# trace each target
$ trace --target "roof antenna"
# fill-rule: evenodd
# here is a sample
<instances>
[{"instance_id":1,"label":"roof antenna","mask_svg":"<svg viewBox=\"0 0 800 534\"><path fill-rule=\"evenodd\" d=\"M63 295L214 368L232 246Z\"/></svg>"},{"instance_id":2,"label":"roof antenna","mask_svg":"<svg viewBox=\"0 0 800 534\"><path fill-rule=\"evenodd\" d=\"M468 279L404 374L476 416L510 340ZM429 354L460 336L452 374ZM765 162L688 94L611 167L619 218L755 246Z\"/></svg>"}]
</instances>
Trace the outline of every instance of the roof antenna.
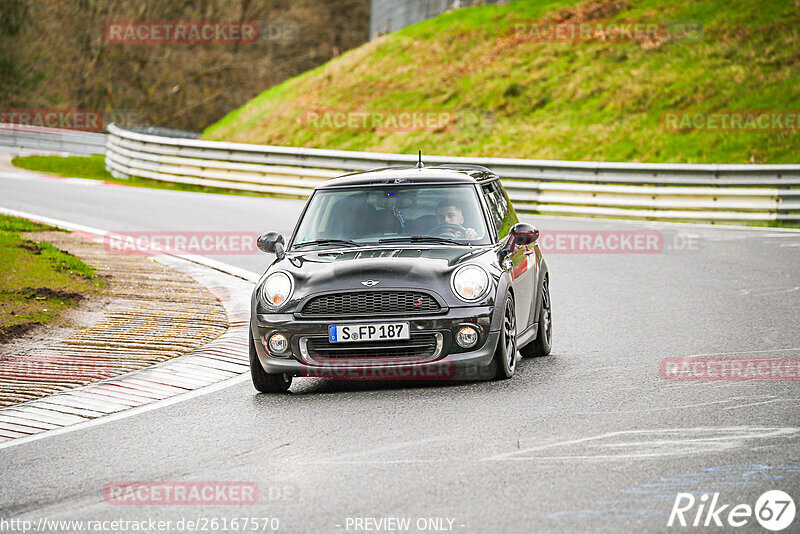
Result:
<instances>
[{"instance_id":1,"label":"roof antenna","mask_svg":"<svg viewBox=\"0 0 800 534\"><path fill-rule=\"evenodd\" d=\"M421 154L421 149L419 152L419 157L417 165L416 163L416 168L419 169L425 168L424 167L424 165L422 161Z\"/></svg>"}]
</instances>

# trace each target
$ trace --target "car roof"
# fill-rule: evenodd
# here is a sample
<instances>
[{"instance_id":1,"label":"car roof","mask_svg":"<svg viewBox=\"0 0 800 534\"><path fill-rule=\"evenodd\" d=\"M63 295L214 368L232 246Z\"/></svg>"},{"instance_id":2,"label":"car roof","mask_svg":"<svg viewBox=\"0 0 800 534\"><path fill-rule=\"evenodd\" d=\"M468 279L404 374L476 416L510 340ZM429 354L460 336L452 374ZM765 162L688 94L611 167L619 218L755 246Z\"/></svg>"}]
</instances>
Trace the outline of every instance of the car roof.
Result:
<instances>
[{"instance_id":1,"label":"car roof","mask_svg":"<svg viewBox=\"0 0 800 534\"><path fill-rule=\"evenodd\" d=\"M414 166L404 166L388 167L347 174L340 177L328 180L319 185L316 189L329 189L354 186L372 186L410 184L468 184L483 183L498 178L495 174L486 167L474 165L438 165L440 166L418 168Z\"/></svg>"}]
</instances>

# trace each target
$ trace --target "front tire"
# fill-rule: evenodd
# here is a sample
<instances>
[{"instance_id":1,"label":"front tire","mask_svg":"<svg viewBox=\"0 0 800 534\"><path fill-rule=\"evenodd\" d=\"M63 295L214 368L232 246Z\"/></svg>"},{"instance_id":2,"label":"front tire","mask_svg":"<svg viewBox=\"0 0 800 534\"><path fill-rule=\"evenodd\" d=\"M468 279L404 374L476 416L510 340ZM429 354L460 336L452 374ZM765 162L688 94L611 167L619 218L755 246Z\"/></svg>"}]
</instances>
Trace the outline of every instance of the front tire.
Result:
<instances>
[{"instance_id":1,"label":"front tire","mask_svg":"<svg viewBox=\"0 0 800 534\"><path fill-rule=\"evenodd\" d=\"M500 336L494 357L494 361L496 369L495 380L503 380L511 378L514 374L517 361L516 330L516 317L514 309L514 302L513 298L510 294L506 299L503 319L501 327Z\"/></svg>"},{"instance_id":2,"label":"front tire","mask_svg":"<svg viewBox=\"0 0 800 534\"><path fill-rule=\"evenodd\" d=\"M286 373L272 374L266 372L263 368L258 358L254 342L253 336L251 331L249 338L249 355L251 376L254 387L261 393L284 393L288 390L292 383L292 376Z\"/></svg>"},{"instance_id":3,"label":"front tire","mask_svg":"<svg viewBox=\"0 0 800 534\"><path fill-rule=\"evenodd\" d=\"M536 339L521 349L521 352L524 357L541 357L550 354L552 346L552 325L551 304L549 290L549 279L545 276L542 289L542 301L538 321L538 327Z\"/></svg>"}]
</instances>

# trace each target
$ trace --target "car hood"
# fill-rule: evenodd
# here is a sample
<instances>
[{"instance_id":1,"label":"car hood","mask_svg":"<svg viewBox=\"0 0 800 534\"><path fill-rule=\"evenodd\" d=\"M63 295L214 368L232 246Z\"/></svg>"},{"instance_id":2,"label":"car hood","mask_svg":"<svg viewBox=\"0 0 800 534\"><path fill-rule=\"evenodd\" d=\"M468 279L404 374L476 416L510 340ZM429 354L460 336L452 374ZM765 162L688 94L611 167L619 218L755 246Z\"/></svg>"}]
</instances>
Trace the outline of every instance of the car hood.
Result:
<instances>
[{"instance_id":1,"label":"car hood","mask_svg":"<svg viewBox=\"0 0 800 534\"><path fill-rule=\"evenodd\" d=\"M465 263L478 263L486 267L492 277L499 277L499 271L492 268L492 259L497 257L490 247L467 247L446 246L442 247L386 247L320 250L305 252L289 252L283 259L275 261L266 272L265 276L277 271L286 271L294 277L295 289L291 300L297 302L310 295L339 290L354 290L399 288L428 290L438 294L450 305L465 305L453 296L450 287L450 277L454 269Z\"/></svg>"}]
</instances>

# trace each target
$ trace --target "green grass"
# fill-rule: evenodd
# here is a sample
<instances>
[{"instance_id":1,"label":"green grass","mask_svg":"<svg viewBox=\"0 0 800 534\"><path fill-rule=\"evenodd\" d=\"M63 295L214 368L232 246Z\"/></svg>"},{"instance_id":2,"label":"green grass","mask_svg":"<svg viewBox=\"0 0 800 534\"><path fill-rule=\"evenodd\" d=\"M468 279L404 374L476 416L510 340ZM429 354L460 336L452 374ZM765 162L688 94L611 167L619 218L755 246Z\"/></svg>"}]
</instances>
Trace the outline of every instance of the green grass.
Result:
<instances>
[{"instance_id":1,"label":"green grass","mask_svg":"<svg viewBox=\"0 0 800 534\"><path fill-rule=\"evenodd\" d=\"M26 219L4 215L0 214L0 232L9 233L15 233L33 231L56 231L60 229L51 226L31 221Z\"/></svg>"},{"instance_id":2,"label":"green grass","mask_svg":"<svg viewBox=\"0 0 800 534\"><path fill-rule=\"evenodd\" d=\"M0 215L0 272L4 273L0 281L0 343L26 331L36 325L51 323L56 320L60 312L76 305L81 300L102 290L105 282L98 278L93 268L75 257L41 240L32 240L21 237L19 232L51 231L55 228L18 218Z\"/></svg>"},{"instance_id":3,"label":"green grass","mask_svg":"<svg viewBox=\"0 0 800 534\"><path fill-rule=\"evenodd\" d=\"M34 171L48 173L66 177L71 177L113 181L113 177L105 170L104 155L93 155L89 156L39 156L17 157L12 159L12 164L21 168Z\"/></svg>"},{"instance_id":4,"label":"green grass","mask_svg":"<svg viewBox=\"0 0 800 534\"><path fill-rule=\"evenodd\" d=\"M246 196L269 196L279 198L297 198L292 196L275 194L268 194L221 188L201 186L193 184L174 183L135 177L119 179L112 176L105 168L104 155L93 155L91 156L38 156L16 157L12 159L12 164L17 167L33 171L54 174L60 176L93 179L124 185L176 191L227 194Z\"/></svg>"},{"instance_id":5,"label":"green grass","mask_svg":"<svg viewBox=\"0 0 800 534\"><path fill-rule=\"evenodd\" d=\"M94 268L86 264L74 256L58 249L49 243L41 241L37 243L42 257L58 270L63 272L84 277L88 280L96 280L96 275Z\"/></svg>"},{"instance_id":6,"label":"green grass","mask_svg":"<svg viewBox=\"0 0 800 534\"><path fill-rule=\"evenodd\" d=\"M726 110L799 110L800 100L800 13L794 0L755 2L748 0L589 0L519 0L506 4L461 9L384 36L344 54L326 64L269 89L207 129L203 138L238 142L386 152L443 154L454 156L496 156L572 160L696 163L797 163L800 150L800 132L668 132L661 127L663 111L708 112ZM564 20L594 23L696 21L704 27L697 39L667 40L647 43L630 41L536 42L521 37L517 29ZM311 127L303 122L304 111L329 108L344 111L430 110L455 112L455 120L438 130L405 132Z\"/></svg>"}]
</instances>

